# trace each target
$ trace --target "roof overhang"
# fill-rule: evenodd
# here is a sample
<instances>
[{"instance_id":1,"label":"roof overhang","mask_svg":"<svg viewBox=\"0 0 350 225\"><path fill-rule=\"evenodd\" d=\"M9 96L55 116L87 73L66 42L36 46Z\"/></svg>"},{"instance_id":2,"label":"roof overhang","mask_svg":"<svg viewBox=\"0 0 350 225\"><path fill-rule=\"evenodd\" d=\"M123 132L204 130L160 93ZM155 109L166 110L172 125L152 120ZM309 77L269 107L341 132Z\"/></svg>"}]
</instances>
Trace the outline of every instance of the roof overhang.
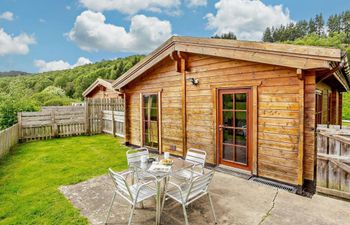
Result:
<instances>
[{"instance_id":1,"label":"roof overhang","mask_svg":"<svg viewBox=\"0 0 350 225\"><path fill-rule=\"evenodd\" d=\"M117 79L113 84L114 89L120 89L150 69L155 65L170 55L174 51L214 56L261 63L300 69L304 70L319 69L331 69L330 62L339 63L344 59L340 49L284 44L267 43L261 42L242 41L218 39L204 38L182 37L174 36L167 41L141 61Z\"/></svg>"},{"instance_id":2,"label":"roof overhang","mask_svg":"<svg viewBox=\"0 0 350 225\"><path fill-rule=\"evenodd\" d=\"M114 90L114 89L111 82L108 81L100 78L96 79L94 83L93 83L82 93L83 97L85 97L98 86L100 85L106 87L107 89Z\"/></svg>"}]
</instances>

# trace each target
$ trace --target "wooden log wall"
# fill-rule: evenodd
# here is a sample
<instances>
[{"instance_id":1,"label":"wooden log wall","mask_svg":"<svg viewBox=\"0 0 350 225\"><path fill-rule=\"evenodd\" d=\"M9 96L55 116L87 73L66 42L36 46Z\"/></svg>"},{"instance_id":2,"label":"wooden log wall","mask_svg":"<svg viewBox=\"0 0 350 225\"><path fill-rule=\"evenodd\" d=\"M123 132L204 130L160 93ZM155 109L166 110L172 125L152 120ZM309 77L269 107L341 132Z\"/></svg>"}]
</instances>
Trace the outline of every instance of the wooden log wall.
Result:
<instances>
[{"instance_id":1,"label":"wooden log wall","mask_svg":"<svg viewBox=\"0 0 350 225\"><path fill-rule=\"evenodd\" d=\"M333 126L331 128L327 128L323 127L318 128L317 141L317 190L318 192L338 197L350 199L350 129L339 129L339 127Z\"/></svg>"},{"instance_id":2,"label":"wooden log wall","mask_svg":"<svg viewBox=\"0 0 350 225\"><path fill-rule=\"evenodd\" d=\"M181 76L175 71L174 62L169 59L162 61L159 66L152 71L140 78L137 83L131 83L126 89L126 112L127 118L126 125L126 140L130 143L136 145L142 145L141 132L142 126L141 128L140 94L157 93L161 92L161 130L162 136L160 141L162 150L166 151L170 151L174 154L178 155L182 155L182 148L183 144L182 135L182 113L181 80ZM171 146L176 146L176 150L171 150Z\"/></svg>"},{"instance_id":3,"label":"wooden log wall","mask_svg":"<svg viewBox=\"0 0 350 225\"><path fill-rule=\"evenodd\" d=\"M300 93L300 89L303 89L304 81L299 80L295 70L282 67L209 56L191 54L188 61L190 72L186 72L186 78L194 78L199 80L199 85L195 86L188 81L186 83L187 132L187 148L195 147L207 151L209 163L216 163L216 120L215 89L222 87L246 87L253 83L262 83L258 88L258 101L257 164L258 175L298 185L300 173L312 175L313 171L303 172L303 166L298 163L300 154L303 150L303 140L300 136L300 130L303 126L300 115L304 102L304 93ZM126 94L127 114L127 140L132 144L141 145L141 132L140 93L154 93L162 90L161 108L162 150L170 151L171 146L176 146L176 153L182 155L182 97L181 74L176 72L173 61L167 58L141 77L127 85L124 89ZM312 171L312 165L307 168Z\"/></svg>"},{"instance_id":4,"label":"wooden log wall","mask_svg":"<svg viewBox=\"0 0 350 225\"><path fill-rule=\"evenodd\" d=\"M195 86L188 82L187 89L188 143L188 148L193 147L203 149L207 151L210 162L215 162L216 156L216 137L215 139L216 126L215 97L213 93L215 89L219 88L242 87L249 87L261 83L257 88L258 96L257 115L258 119L257 136L257 175L270 178L294 184L298 184L298 178L299 166L298 162L300 138L300 110L303 97L300 93L303 83L298 78L295 70L281 67L250 62L203 56L192 55L189 63L191 70L186 77L192 77L199 80L199 85Z\"/></svg>"},{"instance_id":5,"label":"wooden log wall","mask_svg":"<svg viewBox=\"0 0 350 225\"><path fill-rule=\"evenodd\" d=\"M305 97L304 106L305 104L304 113L304 163L304 168L303 175L305 179L312 181L314 180L315 174L314 167L315 169L315 160L316 162L315 155L316 152L315 147L315 136L316 124L315 120L316 106L316 97L315 93L316 87L316 76L315 72L310 72L305 74L304 78L305 80Z\"/></svg>"},{"instance_id":6,"label":"wooden log wall","mask_svg":"<svg viewBox=\"0 0 350 225\"><path fill-rule=\"evenodd\" d=\"M5 155L9 153L10 149L18 143L18 133L19 129L18 128L18 124L16 124L4 130L0 131L0 159L4 157Z\"/></svg>"}]
</instances>

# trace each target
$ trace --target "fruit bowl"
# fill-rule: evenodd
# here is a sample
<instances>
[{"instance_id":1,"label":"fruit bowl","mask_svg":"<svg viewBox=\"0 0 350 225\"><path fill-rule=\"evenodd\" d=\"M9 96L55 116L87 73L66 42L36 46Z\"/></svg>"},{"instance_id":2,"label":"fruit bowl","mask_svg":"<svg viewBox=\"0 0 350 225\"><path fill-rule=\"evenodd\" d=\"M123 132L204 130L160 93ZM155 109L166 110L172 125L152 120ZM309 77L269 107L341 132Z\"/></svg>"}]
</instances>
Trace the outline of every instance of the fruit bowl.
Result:
<instances>
[{"instance_id":1,"label":"fruit bowl","mask_svg":"<svg viewBox=\"0 0 350 225\"><path fill-rule=\"evenodd\" d=\"M172 165L173 163L173 159L169 159L171 158L167 159L164 159L160 160L160 163L163 165Z\"/></svg>"}]
</instances>

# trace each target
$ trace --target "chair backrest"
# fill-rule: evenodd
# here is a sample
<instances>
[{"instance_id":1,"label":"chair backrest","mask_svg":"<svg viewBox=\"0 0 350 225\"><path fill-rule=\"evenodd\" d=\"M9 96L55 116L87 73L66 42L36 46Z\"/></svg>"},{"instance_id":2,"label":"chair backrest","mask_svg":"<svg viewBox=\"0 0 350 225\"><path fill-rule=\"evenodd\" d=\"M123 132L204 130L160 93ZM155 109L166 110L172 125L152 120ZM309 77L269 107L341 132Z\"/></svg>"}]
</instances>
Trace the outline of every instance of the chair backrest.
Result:
<instances>
[{"instance_id":1,"label":"chair backrest","mask_svg":"<svg viewBox=\"0 0 350 225\"><path fill-rule=\"evenodd\" d=\"M128 166L129 164L134 162L141 161L142 156L148 156L149 154L149 150L146 148L139 148L137 149L133 149L129 150L126 152L127 160Z\"/></svg>"},{"instance_id":2,"label":"chair backrest","mask_svg":"<svg viewBox=\"0 0 350 225\"><path fill-rule=\"evenodd\" d=\"M206 157L207 153L205 151L193 148L189 148L191 149L188 149L185 160L195 164L199 164L203 166L204 167L206 159Z\"/></svg>"},{"instance_id":3,"label":"chair backrest","mask_svg":"<svg viewBox=\"0 0 350 225\"><path fill-rule=\"evenodd\" d=\"M120 174L116 172L109 168L109 170L110 176L111 176L116 188L119 192L121 194L122 194L128 199L132 202L133 201L133 197L130 191L128 183L127 183L125 178Z\"/></svg>"},{"instance_id":4,"label":"chair backrest","mask_svg":"<svg viewBox=\"0 0 350 225\"><path fill-rule=\"evenodd\" d=\"M200 176L196 177L191 181L190 186L185 200L187 203L187 201L192 199L200 194L207 192L207 190L212 179L214 175L214 171L211 171L207 173Z\"/></svg>"}]
</instances>

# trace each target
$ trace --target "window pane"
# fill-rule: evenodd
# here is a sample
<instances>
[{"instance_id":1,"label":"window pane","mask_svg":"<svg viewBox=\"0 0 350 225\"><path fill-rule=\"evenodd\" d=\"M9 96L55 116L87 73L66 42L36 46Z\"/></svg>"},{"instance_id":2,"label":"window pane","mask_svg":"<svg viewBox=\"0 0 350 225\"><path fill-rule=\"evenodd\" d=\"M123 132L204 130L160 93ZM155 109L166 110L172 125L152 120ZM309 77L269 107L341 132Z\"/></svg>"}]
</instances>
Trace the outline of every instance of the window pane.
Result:
<instances>
[{"instance_id":1,"label":"window pane","mask_svg":"<svg viewBox=\"0 0 350 225\"><path fill-rule=\"evenodd\" d=\"M247 133L246 129L236 129L235 132L235 144L239 145L246 146L246 131Z\"/></svg>"},{"instance_id":2,"label":"window pane","mask_svg":"<svg viewBox=\"0 0 350 225\"><path fill-rule=\"evenodd\" d=\"M233 109L233 95L231 94L224 94L223 97L223 109Z\"/></svg>"},{"instance_id":3,"label":"window pane","mask_svg":"<svg viewBox=\"0 0 350 225\"><path fill-rule=\"evenodd\" d=\"M229 143L233 144L233 129L228 129L224 128L223 131L223 142L225 143Z\"/></svg>"},{"instance_id":4,"label":"window pane","mask_svg":"<svg viewBox=\"0 0 350 225\"><path fill-rule=\"evenodd\" d=\"M147 108L145 108L143 109L144 115L144 120L148 120L149 112Z\"/></svg>"},{"instance_id":5,"label":"window pane","mask_svg":"<svg viewBox=\"0 0 350 225\"><path fill-rule=\"evenodd\" d=\"M246 125L246 112L235 112L235 127L244 127L245 129Z\"/></svg>"},{"instance_id":6,"label":"window pane","mask_svg":"<svg viewBox=\"0 0 350 225\"><path fill-rule=\"evenodd\" d=\"M149 132L153 138L152 140L156 140L158 135L158 128L157 124L158 126L157 122L153 122L153 121L150 123Z\"/></svg>"},{"instance_id":7,"label":"window pane","mask_svg":"<svg viewBox=\"0 0 350 225\"><path fill-rule=\"evenodd\" d=\"M151 111L151 121L157 121L157 116L158 112L157 114L157 108L152 108Z\"/></svg>"},{"instance_id":8,"label":"window pane","mask_svg":"<svg viewBox=\"0 0 350 225\"><path fill-rule=\"evenodd\" d=\"M223 114L223 125L226 126L233 126L233 112L231 111L224 111Z\"/></svg>"},{"instance_id":9,"label":"window pane","mask_svg":"<svg viewBox=\"0 0 350 225\"><path fill-rule=\"evenodd\" d=\"M143 101L144 106L143 104L143 106L146 107L148 106L149 96L144 95L143 98L144 103Z\"/></svg>"},{"instance_id":10,"label":"window pane","mask_svg":"<svg viewBox=\"0 0 350 225\"><path fill-rule=\"evenodd\" d=\"M222 155L223 159L224 159L232 161L233 159L233 146L227 145L223 145L223 157Z\"/></svg>"},{"instance_id":11,"label":"window pane","mask_svg":"<svg viewBox=\"0 0 350 225\"><path fill-rule=\"evenodd\" d=\"M153 99L151 100L152 102L151 107L153 108L157 108L157 95L152 95L149 97Z\"/></svg>"},{"instance_id":12,"label":"window pane","mask_svg":"<svg viewBox=\"0 0 350 225\"><path fill-rule=\"evenodd\" d=\"M246 93L242 93L238 94L235 94L235 109L238 110L246 110Z\"/></svg>"},{"instance_id":13,"label":"window pane","mask_svg":"<svg viewBox=\"0 0 350 225\"><path fill-rule=\"evenodd\" d=\"M149 127L148 122L145 121L144 124L144 128L145 132L148 132Z\"/></svg>"},{"instance_id":14,"label":"window pane","mask_svg":"<svg viewBox=\"0 0 350 225\"><path fill-rule=\"evenodd\" d=\"M145 132L144 135L144 142L146 146L150 146L150 138L147 132Z\"/></svg>"},{"instance_id":15,"label":"window pane","mask_svg":"<svg viewBox=\"0 0 350 225\"><path fill-rule=\"evenodd\" d=\"M239 147L235 146L235 161L240 163L247 164L247 152L245 147Z\"/></svg>"}]
</instances>

